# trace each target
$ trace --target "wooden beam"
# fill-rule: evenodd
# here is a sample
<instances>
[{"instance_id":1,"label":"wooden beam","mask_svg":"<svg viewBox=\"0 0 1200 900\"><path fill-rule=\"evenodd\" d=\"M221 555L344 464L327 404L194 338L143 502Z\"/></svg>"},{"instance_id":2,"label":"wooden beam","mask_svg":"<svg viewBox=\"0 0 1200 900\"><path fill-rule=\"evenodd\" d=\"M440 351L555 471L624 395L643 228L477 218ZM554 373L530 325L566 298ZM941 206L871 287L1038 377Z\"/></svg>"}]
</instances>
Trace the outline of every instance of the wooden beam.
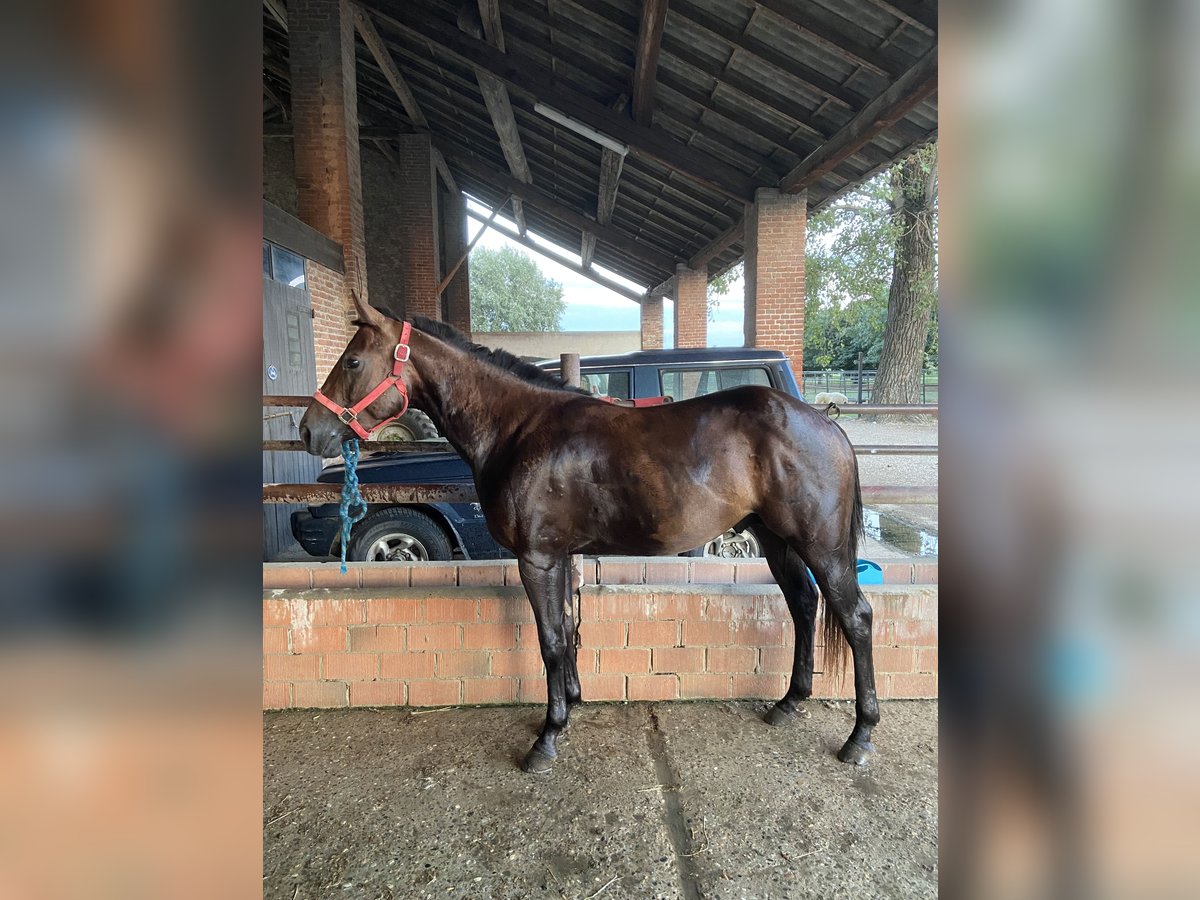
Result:
<instances>
[{"instance_id":1,"label":"wooden beam","mask_svg":"<svg viewBox=\"0 0 1200 900\"><path fill-rule=\"evenodd\" d=\"M764 185L730 165L662 132L636 123L573 89L559 86L551 70L521 55L501 53L491 46L422 13L409 12L404 22L373 10L375 17L408 37L428 42L467 65L483 69L498 77L510 88L528 97L539 99L568 115L627 145L634 154L655 161L712 190L743 203L751 201L756 188Z\"/></svg>"},{"instance_id":2,"label":"wooden beam","mask_svg":"<svg viewBox=\"0 0 1200 900\"><path fill-rule=\"evenodd\" d=\"M584 268L590 268L592 264L597 241L596 236L591 230L586 230L581 233L581 249L580 251L581 263Z\"/></svg>"},{"instance_id":3,"label":"wooden beam","mask_svg":"<svg viewBox=\"0 0 1200 900\"><path fill-rule=\"evenodd\" d=\"M844 59L891 78L898 76L904 71L904 64L894 51L873 48L850 35L844 27L834 27L811 14L805 15L803 21L798 20L796 7L787 0L755 0L758 6L768 10L785 22L792 31L799 33Z\"/></svg>"},{"instance_id":4,"label":"wooden beam","mask_svg":"<svg viewBox=\"0 0 1200 900\"><path fill-rule=\"evenodd\" d=\"M484 69L475 66L476 79L504 157L513 177L526 184L532 183L533 179L524 150L506 86L502 80ZM468 5L460 8L457 22L461 31L477 40L486 39L486 43L503 54L505 47L498 0L477 0L478 17ZM520 198L512 198L513 214L521 235L526 232L526 223Z\"/></svg>"},{"instance_id":5,"label":"wooden beam","mask_svg":"<svg viewBox=\"0 0 1200 900\"><path fill-rule=\"evenodd\" d=\"M743 216L720 235L691 257L688 263L689 268L696 270L705 269L709 261L722 253L744 237L745 220Z\"/></svg>"},{"instance_id":6,"label":"wooden beam","mask_svg":"<svg viewBox=\"0 0 1200 900\"><path fill-rule=\"evenodd\" d=\"M492 223L490 227L538 254L546 257L636 303L641 303L645 295L604 278L596 273L594 269L586 269L573 261L549 253L546 248L531 240L528 236L520 234L497 221ZM484 216L468 207L467 214L479 221L486 221Z\"/></svg>"},{"instance_id":7,"label":"wooden beam","mask_svg":"<svg viewBox=\"0 0 1200 900\"><path fill-rule=\"evenodd\" d=\"M651 298L660 296L669 297L673 297L675 288L676 277L672 275L661 283L650 288L647 292L647 297Z\"/></svg>"},{"instance_id":8,"label":"wooden beam","mask_svg":"<svg viewBox=\"0 0 1200 900\"><path fill-rule=\"evenodd\" d=\"M596 221L601 225L609 225L616 202L624 156L606 147L601 149L601 161L597 200ZM595 235L590 231L584 231L581 245L581 256L584 267L591 267L596 241ZM622 112L628 101L626 95L622 95L611 105L616 112Z\"/></svg>"},{"instance_id":9,"label":"wooden beam","mask_svg":"<svg viewBox=\"0 0 1200 900\"><path fill-rule=\"evenodd\" d=\"M929 34L937 35L938 15L936 7L932 8L923 4L918 0L871 0L876 6L889 12L898 18L915 26Z\"/></svg>"},{"instance_id":10,"label":"wooden beam","mask_svg":"<svg viewBox=\"0 0 1200 900\"><path fill-rule=\"evenodd\" d=\"M263 5L285 32L288 30L288 23L286 10L280 0L263 0Z\"/></svg>"},{"instance_id":11,"label":"wooden beam","mask_svg":"<svg viewBox=\"0 0 1200 900\"><path fill-rule=\"evenodd\" d=\"M351 5L356 28L370 52L400 101L410 121L419 128L428 128L428 123L413 93L397 67L381 36L376 29L373 20L359 4L355 3Z\"/></svg>"},{"instance_id":12,"label":"wooden beam","mask_svg":"<svg viewBox=\"0 0 1200 900\"><path fill-rule=\"evenodd\" d=\"M535 186L522 183L498 170L477 157L464 153L459 153L442 144L449 163L462 172L519 198L552 217L583 232L592 232L600 240L617 250L662 270L672 271L677 261L674 256L659 251L638 242L613 225L602 225L574 208L562 203Z\"/></svg>"},{"instance_id":13,"label":"wooden beam","mask_svg":"<svg viewBox=\"0 0 1200 900\"><path fill-rule=\"evenodd\" d=\"M658 61L669 0L643 0L635 56L633 79L633 113L635 121L644 126L651 125L654 106Z\"/></svg>"},{"instance_id":14,"label":"wooden beam","mask_svg":"<svg viewBox=\"0 0 1200 900\"><path fill-rule=\"evenodd\" d=\"M441 151L435 147L432 152L434 164L438 174L449 191L454 195L460 194L460 190L453 176Z\"/></svg>"},{"instance_id":15,"label":"wooden beam","mask_svg":"<svg viewBox=\"0 0 1200 900\"><path fill-rule=\"evenodd\" d=\"M934 47L888 88L866 106L824 144L803 160L780 181L780 189L789 193L796 193L815 183L900 119L937 90L937 48Z\"/></svg>"},{"instance_id":16,"label":"wooden beam","mask_svg":"<svg viewBox=\"0 0 1200 900\"><path fill-rule=\"evenodd\" d=\"M851 111L859 109L867 98L845 87L836 79L799 61L792 56L748 35L732 31L720 20L703 9L682 0L676 0L672 8L672 12L735 48L743 50L809 87L826 98ZM671 38L666 49L667 53L694 67L702 58L681 42ZM729 84L729 73L714 75L707 68L703 71L733 89L759 99L758 93L748 93L752 85L748 80Z\"/></svg>"}]
</instances>

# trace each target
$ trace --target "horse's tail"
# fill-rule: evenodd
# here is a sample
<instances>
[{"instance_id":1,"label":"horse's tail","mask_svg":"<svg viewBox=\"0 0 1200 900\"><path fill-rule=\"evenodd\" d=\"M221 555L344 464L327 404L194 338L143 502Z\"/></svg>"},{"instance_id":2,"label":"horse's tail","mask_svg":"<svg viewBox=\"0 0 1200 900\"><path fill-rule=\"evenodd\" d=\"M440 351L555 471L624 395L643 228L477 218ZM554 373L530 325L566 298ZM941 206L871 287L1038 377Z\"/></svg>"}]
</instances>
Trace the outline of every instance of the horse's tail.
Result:
<instances>
[{"instance_id":1,"label":"horse's tail","mask_svg":"<svg viewBox=\"0 0 1200 900\"><path fill-rule=\"evenodd\" d=\"M826 598L824 603L823 626L824 657L824 671L833 677L836 683L840 684L844 678L849 646L842 629L841 623ZM850 564L857 567L858 549L864 531L863 506L857 457L851 449L854 477L854 493L852 514L847 541ZM855 590L862 594L857 585L856 574Z\"/></svg>"}]
</instances>

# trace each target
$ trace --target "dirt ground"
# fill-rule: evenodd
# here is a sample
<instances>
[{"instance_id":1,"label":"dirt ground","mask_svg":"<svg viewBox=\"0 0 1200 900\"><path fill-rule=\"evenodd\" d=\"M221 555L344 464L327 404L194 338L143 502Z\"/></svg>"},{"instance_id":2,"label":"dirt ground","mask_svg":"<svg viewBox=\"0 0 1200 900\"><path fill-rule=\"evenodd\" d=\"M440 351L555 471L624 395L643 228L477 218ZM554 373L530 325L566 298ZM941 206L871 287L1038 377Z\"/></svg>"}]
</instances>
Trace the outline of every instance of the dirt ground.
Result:
<instances>
[{"instance_id":1,"label":"dirt ground","mask_svg":"<svg viewBox=\"0 0 1200 900\"><path fill-rule=\"evenodd\" d=\"M906 701L885 702L874 761L859 770L838 763L832 755L852 728L853 706L845 702L810 701L791 728L770 728L760 721L766 702L587 704L575 711L556 769L547 776L527 776L516 767L541 723L544 707L293 711L264 716L264 897L291 900L310 898L743 898L932 897L937 895L937 703Z\"/></svg>"}]
</instances>

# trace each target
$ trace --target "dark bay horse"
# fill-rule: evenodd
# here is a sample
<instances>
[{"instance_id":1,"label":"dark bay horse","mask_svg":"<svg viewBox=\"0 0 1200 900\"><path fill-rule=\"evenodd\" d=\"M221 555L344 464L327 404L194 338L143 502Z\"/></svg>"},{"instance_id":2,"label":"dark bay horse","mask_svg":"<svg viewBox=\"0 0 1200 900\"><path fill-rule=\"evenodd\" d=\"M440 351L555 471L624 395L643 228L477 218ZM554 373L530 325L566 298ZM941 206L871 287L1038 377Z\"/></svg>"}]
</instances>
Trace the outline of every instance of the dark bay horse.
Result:
<instances>
[{"instance_id":1,"label":"dark bay horse","mask_svg":"<svg viewBox=\"0 0 1200 900\"><path fill-rule=\"evenodd\" d=\"M753 526L795 622L794 666L787 694L766 715L771 725L790 722L799 702L811 695L817 592L804 567L812 572L826 600L824 627L826 666L845 667L845 636L853 655L857 722L837 757L846 763L863 764L872 752L871 733L879 718L872 659L872 609L858 588L855 557L863 523L857 465L849 440L837 425L799 399L768 388L747 386L657 407L635 409L602 402L506 352L477 346L446 324L418 318L403 324L356 300L359 328L302 419L300 435L310 453L332 458L351 431L363 434L411 404L425 412L471 467L486 523L496 540L514 553L535 617L548 683L548 709L543 729L522 765L529 772L550 770L571 707L581 701L571 609L571 554L672 555L700 546L741 521Z\"/></svg>"}]
</instances>

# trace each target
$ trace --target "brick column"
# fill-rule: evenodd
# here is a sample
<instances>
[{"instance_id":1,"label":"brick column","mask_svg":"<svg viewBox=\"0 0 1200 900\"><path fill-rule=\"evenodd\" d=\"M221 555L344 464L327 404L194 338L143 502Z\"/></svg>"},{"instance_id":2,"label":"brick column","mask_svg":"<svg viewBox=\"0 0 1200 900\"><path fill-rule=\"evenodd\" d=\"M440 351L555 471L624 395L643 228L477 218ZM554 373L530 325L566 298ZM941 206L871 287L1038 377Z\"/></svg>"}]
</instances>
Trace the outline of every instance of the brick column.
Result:
<instances>
[{"instance_id":1,"label":"brick column","mask_svg":"<svg viewBox=\"0 0 1200 900\"><path fill-rule=\"evenodd\" d=\"M662 349L664 340L663 305L663 298L660 296L648 297L641 302L641 346L642 350L657 349Z\"/></svg>"},{"instance_id":2,"label":"brick column","mask_svg":"<svg viewBox=\"0 0 1200 900\"><path fill-rule=\"evenodd\" d=\"M359 146L355 54L355 31L348 0L292 0L288 5L289 39L297 208L299 218L343 246L347 287L344 299L348 299L350 286L367 298L365 242Z\"/></svg>"},{"instance_id":3,"label":"brick column","mask_svg":"<svg viewBox=\"0 0 1200 900\"><path fill-rule=\"evenodd\" d=\"M467 222L465 197L460 193L454 194L444 193L443 239L445 248L442 269L445 273L457 262L467 247ZM447 286L442 297L442 307L446 321L464 333L471 333L470 314L469 260L463 262L456 275Z\"/></svg>"},{"instance_id":4,"label":"brick column","mask_svg":"<svg viewBox=\"0 0 1200 900\"><path fill-rule=\"evenodd\" d=\"M401 134L399 138L400 189L396 198L396 213L401 239L389 251L395 253L401 270L400 283L404 316L420 315L441 320L441 302L436 293L440 270L440 237L438 221L437 178L433 160L431 140L429 134Z\"/></svg>"},{"instance_id":5,"label":"brick column","mask_svg":"<svg viewBox=\"0 0 1200 900\"><path fill-rule=\"evenodd\" d=\"M782 194L776 189L761 188L756 191L755 202L747 211L745 233L745 345L780 350L787 355L794 372L799 373L803 370L804 313L805 294L804 265L806 233L807 193Z\"/></svg>"},{"instance_id":6,"label":"brick column","mask_svg":"<svg viewBox=\"0 0 1200 900\"><path fill-rule=\"evenodd\" d=\"M706 269L694 270L680 263L676 269L674 316L675 348L704 348L707 344L707 273Z\"/></svg>"}]
</instances>

